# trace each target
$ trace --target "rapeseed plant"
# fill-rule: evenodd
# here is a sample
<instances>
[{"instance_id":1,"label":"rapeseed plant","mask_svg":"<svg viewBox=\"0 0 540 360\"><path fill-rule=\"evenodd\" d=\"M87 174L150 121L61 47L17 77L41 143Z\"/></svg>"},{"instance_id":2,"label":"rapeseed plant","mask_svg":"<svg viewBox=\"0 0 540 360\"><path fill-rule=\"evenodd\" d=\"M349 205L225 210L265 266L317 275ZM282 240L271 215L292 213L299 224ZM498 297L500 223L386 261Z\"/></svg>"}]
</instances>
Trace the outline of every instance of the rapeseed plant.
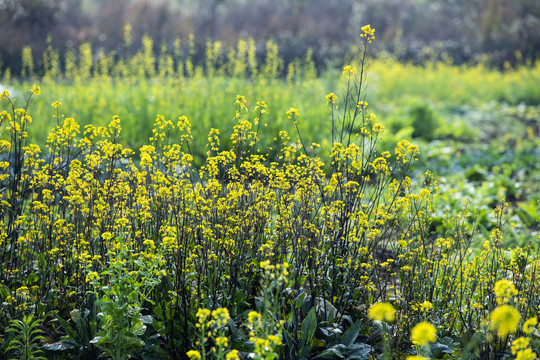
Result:
<instances>
[{"instance_id":1,"label":"rapeseed plant","mask_svg":"<svg viewBox=\"0 0 540 360\"><path fill-rule=\"evenodd\" d=\"M115 115L107 126L80 125L74 117L62 117L63 105L58 101L51 104L57 121L43 148L29 142L30 100L42 92L38 86L31 88L21 109L6 90L0 96L7 109L0 114L0 262L0 328L31 311L43 319L52 310L64 316L74 309L95 308L94 343L109 357L124 358L162 350L170 357L237 359L248 355L254 358L312 358L330 349L344 353L365 352L365 356L402 356L411 345L417 345L417 358L429 355L424 349L434 342L466 343L476 335L474 353L498 356L506 352L522 358L535 357L530 339L535 332L538 309L538 262L535 247L510 252L502 250L504 202L493 214L495 224L487 241L476 251L470 247L475 230L468 227L470 212L466 206L457 214L443 218L443 230L434 229L435 203L441 193L432 174L426 172L424 183L416 183L410 172L419 155L419 146L402 139L392 151L381 151L378 144L386 133L384 126L371 111L365 95L367 50L375 31L366 25L361 40L365 51L358 64L343 67L344 95L327 94L325 98L332 135L324 145L310 142L300 130L306 114L302 107L284 110L296 133L280 132L267 152L261 144L261 126L270 110L263 100L252 109L249 97L238 95L230 101L236 123L228 140L221 137L222 129L210 129L204 162L194 154L196 138L187 115L173 121L166 115L157 115L148 142L134 151L122 145L122 120ZM276 77L283 64L271 42L265 66L257 68L252 43L239 43L235 56L249 61L242 66L236 64L233 72L249 71L251 76ZM146 38L144 48L126 65L129 74L150 77L156 73L151 39ZM81 48L77 76L81 79L91 77L93 54L88 45ZM208 69L217 75L225 71L221 46L210 44ZM42 325L57 338L67 335L52 323ZM110 76L111 66L103 56L99 76ZM188 57L184 64L189 77L196 73ZM169 61L158 67L162 74L171 72ZM458 356L466 351L447 347L446 352ZM383 347L375 335L383 326ZM338 340L344 347L332 348ZM319 153L328 152L327 162Z\"/></svg>"}]
</instances>

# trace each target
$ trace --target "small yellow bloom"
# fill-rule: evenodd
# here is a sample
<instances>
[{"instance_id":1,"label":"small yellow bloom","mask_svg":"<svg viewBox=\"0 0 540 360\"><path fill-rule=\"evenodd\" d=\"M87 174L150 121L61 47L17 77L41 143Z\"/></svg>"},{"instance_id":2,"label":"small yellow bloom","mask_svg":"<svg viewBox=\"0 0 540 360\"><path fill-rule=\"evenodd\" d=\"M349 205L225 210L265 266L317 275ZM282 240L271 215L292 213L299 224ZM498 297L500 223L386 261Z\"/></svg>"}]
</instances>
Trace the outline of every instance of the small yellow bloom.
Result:
<instances>
[{"instance_id":1,"label":"small yellow bloom","mask_svg":"<svg viewBox=\"0 0 540 360\"><path fill-rule=\"evenodd\" d=\"M57 108L62 105L62 103L58 101L56 101L50 105L54 107Z\"/></svg>"},{"instance_id":2,"label":"small yellow bloom","mask_svg":"<svg viewBox=\"0 0 540 360\"><path fill-rule=\"evenodd\" d=\"M100 277L98 273L94 271L87 274L86 278L86 282L91 282L96 281L100 279Z\"/></svg>"},{"instance_id":3,"label":"small yellow bloom","mask_svg":"<svg viewBox=\"0 0 540 360\"><path fill-rule=\"evenodd\" d=\"M248 322L253 325L258 324L260 323L261 319L261 314L255 311L250 311L248 314Z\"/></svg>"},{"instance_id":4,"label":"small yellow bloom","mask_svg":"<svg viewBox=\"0 0 540 360\"><path fill-rule=\"evenodd\" d=\"M429 360L429 359L422 356L407 356L406 360Z\"/></svg>"},{"instance_id":5,"label":"small yellow bloom","mask_svg":"<svg viewBox=\"0 0 540 360\"><path fill-rule=\"evenodd\" d=\"M343 68L343 74L345 75L349 74L350 75L354 75L356 68L355 68L350 65L348 65Z\"/></svg>"},{"instance_id":6,"label":"small yellow bloom","mask_svg":"<svg viewBox=\"0 0 540 360\"><path fill-rule=\"evenodd\" d=\"M268 335L268 339L276 345L282 345L282 340L279 336L273 335Z\"/></svg>"},{"instance_id":7,"label":"small yellow bloom","mask_svg":"<svg viewBox=\"0 0 540 360\"><path fill-rule=\"evenodd\" d=\"M225 356L226 360L237 360L239 359L238 350L232 350Z\"/></svg>"},{"instance_id":8,"label":"small yellow bloom","mask_svg":"<svg viewBox=\"0 0 540 360\"><path fill-rule=\"evenodd\" d=\"M537 324L537 319L538 318L534 317L529 319L523 324L523 332L528 335L529 334L534 330L534 328Z\"/></svg>"},{"instance_id":9,"label":"small yellow bloom","mask_svg":"<svg viewBox=\"0 0 540 360\"><path fill-rule=\"evenodd\" d=\"M286 113L288 116L289 114L289 119L298 117L300 114L299 115L299 110L294 108L290 108Z\"/></svg>"},{"instance_id":10,"label":"small yellow bloom","mask_svg":"<svg viewBox=\"0 0 540 360\"><path fill-rule=\"evenodd\" d=\"M490 316L489 329L493 331L497 331L497 334L502 338L506 337L509 334L513 334L517 329L521 316L519 312L513 307L509 305L502 305L493 310Z\"/></svg>"},{"instance_id":11,"label":"small yellow bloom","mask_svg":"<svg viewBox=\"0 0 540 360\"><path fill-rule=\"evenodd\" d=\"M518 292L515 287L510 281L505 279L500 279L502 280L497 281L494 287L494 291L497 298L497 302L500 304L504 304L508 303L509 299L510 299L518 294Z\"/></svg>"},{"instance_id":12,"label":"small yellow bloom","mask_svg":"<svg viewBox=\"0 0 540 360\"><path fill-rule=\"evenodd\" d=\"M433 304L432 303L428 301L424 301L423 303L419 304L419 306L420 310L424 312L424 311L428 311L432 309L433 308Z\"/></svg>"},{"instance_id":13,"label":"small yellow bloom","mask_svg":"<svg viewBox=\"0 0 540 360\"><path fill-rule=\"evenodd\" d=\"M155 244L153 240L147 239L143 241L143 245L147 246L149 249L153 249L155 248Z\"/></svg>"},{"instance_id":14,"label":"small yellow bloom","mask_svg":"<svg viewBox=\"0 0 540 360\"><path fill-rule=\"evenodd\" d=\"M326 95L326 105L330 104L328 103L334 104L337 99L337 96L333 93L328 93L330 94Z\"/></svg>"},{"instance_id":15,"label":"small yellow bloom","mask_svg":"<svg viewBox=\"0 0 540 360\"><path fill-rule=\"evenodd\" d=\"M228 345L228 338L226 337L220 336L215 339L216 345L219 347L227 347Z\"/></svg>"},{"instance_id":16,"label":"small yellow bloom","mask_svg":"<svg viewBox=\"0 0 540 360\"><path fill-rule=\"evenodd\" d=\"M538 355L529 348L528 348L518 352L516 356L516 360L536 360Z\"/></svg>"},{"instance_id":17,"label":"small yellow bloom","mask_svg":"<svg viewBox=\"0 0 540 360\"><path fill-rule=\"evenodd\" d=\"M512 354L515 355L520 351L525 349L529 346L530 340L529 338L524 337L520 337L513 341L511 347Z\"/></svg>"},{"instance_id":18,"label":"small yellow bloom","mask_svg":"<svg viewBox=\"0 0 540 360\"><path fill-rule=\"evenodd\" d=\"M199 308L196 314L199 323L201 324L205 323L207 318L211 315L211 311L207 309L201 308Z\"/></svg>"},{"instance_id":19,"label":"small yellow bloom","mask_svg":"<svg viewBox=\"0 0 540 360\"><path fill-rule=\"evenodd\" d=\"M35 95L40 95L41 93L40 87L36 85L33 85L33 86L30 90L31 93Z\"/></svg>"},{"instance_id":20,"label":"small yellow bloom","mask_svg":"<svg viewBox=\"0 0 540 360\"><path fill-rule=\"evenodd\" d=\"M379 321L392 322L395 320L395 310L393 306L389 303L385 302L381 302L371 305L368 311L368 317L373 320Z\"/></svg>"},{"instance_id":21,"label":"small yellow bloom","mask_svg":"<svg viewBox=\"0 0 540 360\"><path fill-rule=\"evenodd\" d=\"M360 29L366 34L372 36L374 35L375 29L372 29L370 25L369 24L364 26Z\"/></svg>"},{"instance_id":22,"label":"small yellow bloom","mask_svg":"<svg viewBox=\"0 0 540 360\"><path fill-rule=\"evenodd\" d=\"M189 359L192 360L196 360L201 359L201 355L199 351L195 350L191 350L186 353Z\"/></svg>"},{"instance_id":23,"label":"small yellow bloom","mask_svg":"<svg viewBox=\"0 0 540 360\"><path fill-rule=\"evenodd\" d=\"M421 322L414 327L411 332L411 339L414 344L421 346L425 346L429 343L436 342L436 328L431 324L427 322Z\"/></svg>"}]
</instances>

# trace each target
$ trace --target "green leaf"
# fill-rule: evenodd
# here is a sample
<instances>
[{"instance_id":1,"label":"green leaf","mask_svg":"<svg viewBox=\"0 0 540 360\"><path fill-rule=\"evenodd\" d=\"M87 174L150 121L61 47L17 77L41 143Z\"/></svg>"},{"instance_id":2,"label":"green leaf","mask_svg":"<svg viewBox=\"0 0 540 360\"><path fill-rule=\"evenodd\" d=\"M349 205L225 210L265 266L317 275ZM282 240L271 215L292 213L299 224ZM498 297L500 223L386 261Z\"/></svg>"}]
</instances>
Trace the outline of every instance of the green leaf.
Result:
<instances>
[{"instance_id":1,"label":"green leaf","mask_svg":"<svg viewBox=\"0 0 540 360\"><path fill-rule=\"evenodd\" d=\"M103 337L102 339L102 336L97 336L95 337L91 340L90 341L91 344L97 344L102 341Z\"/></svg>"},{"instance_id":2,"label":"green leaf","mask_svg":"<svg viewBox=\"0 0 540 360\"><path fill-rule=\"evenodd\" d=\"M349 347L355 342L357 338L362 325L362 321L361 320L357 320L345 333L342 339L342 343L348 347Z\"/></svg>"},{"instance_id":3,"label":"green leaf","mask_svg":"<svg viewBox=\"0 0 540 360\"><path fill-rule=\"evenodd\" d=\"M448 354L452 353L452 349L447 345L439 343L435 343L431 345L431 351L433 355L435 358L439 358L443 356L443 354L447 353Z\"/></svg>"},{"instance_id":4,"label":"green leaf","mask_svg":"<svg viewBox=\"0 0 540 360\"><path fill-rule=\"evenodd\" d=\"M307 354L311 350L311 346L312 340L316 330L317 325L317 321L316 317L315 308L312 308L302 323L301 330L302 335L300 351L301 355Z\"/></svg>"},{"instance_id":5,"label":"green leaf","mask_svg":"<svg viewBox=\"0 0 540 360\"><path fill-rule=\"evenodd\" d=\"M238 328L233 320L229 318L227 322L231 332L231 341L234 342L239 342L243 340L244 338L238 329Z\"/></svg>"},{"instance_id":6,"label":"green leaf","mask_svg":"<svg viewBox=\"0 0 540 360\"><path fill-rule=\"evenodd\" d=\"M347 348L347 360L367 360L370 358L370 354L373 349L371 346L363 343L359 343L357 344L353 344Z\"/></svg>"},{"instance_id":7,"label":"green leaf","mask_svg":"<svg viewBox=\"0 0 540 360\"><path fill-rule=\"evenodd\" d=\"M143 324L143 322L138 322L132 327L131 331L134 335L139 336L143 335L145 333L146 329L146 325Z\"/></svg>"},{"instance_id":8,"label":"green leaf","mask_svg":"<svg viewBox=\"0 0 540 360\"><path fill-rule=\"evenodd\" d=\"M80 337L70 324L65 320L57 314L56 317L61 326L69 337L73 340L78 342L79 340L80 342Z\"/></svg>"},{"instance_id":9,"label":"green leaf","mask_svg":"<svg viewBox=\"0 0 540 360\"><path fill-rule=\"evenodd\" d=\"M43 349L50 351L62 351L74 349L79 347L79 344L74 341L70 340L63 340L51 344L47 344L43 345Z\"/></svg>"},{"instance_id":10,"label":"green leaf","mask_svg":"<svg viewBox=\"0 0 540 360\"><path fill-rule=\"evenodd\" d=\"M153 318L151 315L144 315L140 317L143 324L150 325L152 324L154 319Z\"/></svg>"},{"instance_id":11,"label":"green leaf","mask_svg":"<svg viewBox=\"0 0 540 360\"><path fill-rule=\"evenodd\" d=\"M307 293L303 292L296 297L294 303L295 301L295 308L299 310L302 305L303 301Z\"/></svg>"},{"instance_id":12,"label":"green leaf","mask_svg":"<svg viewBox=\"0 0 540 360\"><path fill-rule=\"evenodd\" d=\"M339 344L325 350L315 357L312 359L319 359L317 358L326 359L344 359L346 355L343 355L342 350L345 350L346 348L343 344Z\"/></svg>"}]
</instances>

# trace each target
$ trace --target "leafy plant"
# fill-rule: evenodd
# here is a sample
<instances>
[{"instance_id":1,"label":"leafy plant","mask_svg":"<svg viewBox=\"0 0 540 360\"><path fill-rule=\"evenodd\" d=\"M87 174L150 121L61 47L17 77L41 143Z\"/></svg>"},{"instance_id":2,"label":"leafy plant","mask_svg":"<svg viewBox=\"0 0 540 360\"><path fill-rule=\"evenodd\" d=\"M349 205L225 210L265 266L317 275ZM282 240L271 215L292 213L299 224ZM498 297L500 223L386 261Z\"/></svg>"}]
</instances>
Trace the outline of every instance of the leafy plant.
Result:
<instances>
[{"instance_id":1,"label":"leafy plant","mask_svg":"<svg viewBox=\"0 0 540 360\"><path fill-rule=\"evenodd\" d=\"M118 245L115 251L109 251L110 264L107 270L102 271L99 275L95 272L90 272L87 276L88 281L92 283L96 297L96 304L100 311L97 315L100 328L95 336L90 342L103 350L105 355L117 360L127 359L131 356L141 351L145 344L141 338L145 333L148 325L153 323L152 316L142 314L144 300L153 305L153 301L149 297L150 292L159 283L161 274L160 265L160 260L154 253L153 241L148 243L149 250L141 255L139 259L134 258L128 249L127 244L118 238Z\"/></svg>"},{"instance_id":2,"label":"leafy plant","mask_svg":"<svg viewBox=\"0 0 540 360\"><path fill-rule=\"evenodd\" d=\"M56 318L60 325L66 334L62 340L52 343L43 345L43 348L48 351L58 352L75 352L77 355L86 359L96 359L98 354L93 344L90 342L94 337L97 331L96 307L92 297L89 293L88 299L90 304L89 308L74 309L70 311L70 320L74 323L75 327L61 317L57 313Z\"/></svg>"},{"instance_id":3,"label":"leafy plant","mask_svg":"<svg viewBox=\"0 0 540 360\"><path fill-rule=\"evenodd\" d=\"M16 358L10 358L13 360L44 360L46 359L40 346L40 341L44 340L43 331L39 328L41 321L37 319L35 321L32 314L28 315L25 315L22 320L10 320L10 328L6 331L15 334L14 338L10 341L5 353L8 356L14 356L8 354L12 353L16 355Z\"/></svg>"}]
</instances>

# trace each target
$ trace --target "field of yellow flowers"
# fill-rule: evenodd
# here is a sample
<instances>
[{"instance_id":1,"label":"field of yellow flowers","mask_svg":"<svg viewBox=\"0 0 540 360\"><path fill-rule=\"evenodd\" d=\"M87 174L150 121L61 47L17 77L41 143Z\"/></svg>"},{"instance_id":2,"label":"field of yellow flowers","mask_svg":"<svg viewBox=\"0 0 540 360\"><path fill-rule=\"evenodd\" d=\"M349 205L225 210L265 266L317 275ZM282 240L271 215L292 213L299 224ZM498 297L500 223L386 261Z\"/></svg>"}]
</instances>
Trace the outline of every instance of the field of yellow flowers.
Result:
<instances>
[{"instance_id":1,"label":"field of yellow flowers","mask_svg":"<svg viewBox=\"0 0 540 360\"><path fill-rule=\"evenodd\" d=\"M132 359L535 359L540 351L538 225L539 88L540 68L532 64L500 72L479 65L456 67L448 63L422 66L403 65L389 58L369 59L368 50L375 33L369 25L362 28L361 47L355 60L335 74L317 76L308 56L292 64L283 79L278 49L269 42L265 64L255 63L249 43L241 44L227 62L220 62L219 47L209 44L204 71L184 61L181 77L172 58L155 64L148 38L144 49L127 64L118 64L104 54L95 65L89 49L81 48L80 62L58 74L52 49L41 85L30 85L33 62L28 52L22 56L30 80L14 81L3 75L10 88L0 94L0 357L8 359Z\"/></svg>"}]
</instances>

